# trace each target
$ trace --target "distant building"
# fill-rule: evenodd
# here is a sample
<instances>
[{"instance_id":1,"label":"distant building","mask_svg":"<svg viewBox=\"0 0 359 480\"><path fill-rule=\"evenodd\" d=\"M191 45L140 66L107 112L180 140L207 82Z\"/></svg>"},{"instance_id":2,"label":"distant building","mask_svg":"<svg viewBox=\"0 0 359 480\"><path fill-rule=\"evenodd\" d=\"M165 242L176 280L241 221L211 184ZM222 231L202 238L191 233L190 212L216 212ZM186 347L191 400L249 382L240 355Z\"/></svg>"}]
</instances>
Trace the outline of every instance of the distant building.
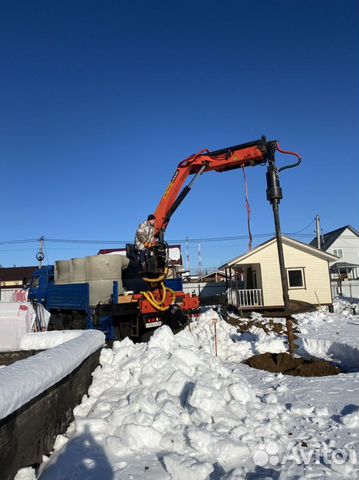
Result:
<instances>
[{"instance_id":1,"label":"distant building","mask_svg":"<svg viewBox=\"0 0 359 480\"><path fill-rule=\"evenodd\" d=\"M16 290L20 289L30 282L32 277L33 272L39 267L36 266L28 266L24 267L0 267L0 301L5 302L9 301Z\"/></svg>"},{"instance_id":2,"label":"distant building","mask_svg":"<svg viewBox=\"0 0 359 480\"><path fill-rule=\"evenodd\" d=\"M201 276L201 282L225 282L226 280L225 272L220 270L216 270L216 271L208 273L205 275Z\"/></svg>"},{"instance_id":3,"label":"distant building","mask_svg":"<svg viewBox=\"0 0 359 480\"><path fill-rule=\"evenodd\" d=\"M331 283L333 296L340 295L351 298L355 298L359 299L359 232L351 226L347 225L325 234L321 236L321 250L331 254L338 258L330 262ZM315 238L309 244L317 247L317 239Z\"/></svg>"}]
</instances>

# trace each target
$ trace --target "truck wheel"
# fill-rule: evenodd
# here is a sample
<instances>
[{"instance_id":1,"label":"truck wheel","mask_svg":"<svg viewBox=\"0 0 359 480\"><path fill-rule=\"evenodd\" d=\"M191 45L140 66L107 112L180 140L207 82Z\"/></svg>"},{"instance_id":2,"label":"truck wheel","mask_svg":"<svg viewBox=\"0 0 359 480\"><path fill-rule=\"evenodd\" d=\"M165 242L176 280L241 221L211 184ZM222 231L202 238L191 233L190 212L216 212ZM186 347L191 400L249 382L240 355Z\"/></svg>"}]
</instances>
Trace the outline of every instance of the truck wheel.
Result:
<instances>
[{"instance_id":1,"label":"truck wheel","mask_svg":"<svg viewBox=\"0 0 359 480\"><path fill-rule=\"evenodd\" d=\"M143 332L140 336L140 342L144 343L148 342L151 337L156 329L157 328L152 328Z\"/></svg>"},{"instance_id":2,"label":"truck wheel","mask_svg":"<svg viewBox=\"0 0 359 480\"><path fill-rule=\"evenodd\" d=\"M131 338L131 328L130 323L122 321L119 319L114 318L113 320L113 324L115 340L119 340L120 341L126 338L127 337Z\"/></svg>"}]
</instances>

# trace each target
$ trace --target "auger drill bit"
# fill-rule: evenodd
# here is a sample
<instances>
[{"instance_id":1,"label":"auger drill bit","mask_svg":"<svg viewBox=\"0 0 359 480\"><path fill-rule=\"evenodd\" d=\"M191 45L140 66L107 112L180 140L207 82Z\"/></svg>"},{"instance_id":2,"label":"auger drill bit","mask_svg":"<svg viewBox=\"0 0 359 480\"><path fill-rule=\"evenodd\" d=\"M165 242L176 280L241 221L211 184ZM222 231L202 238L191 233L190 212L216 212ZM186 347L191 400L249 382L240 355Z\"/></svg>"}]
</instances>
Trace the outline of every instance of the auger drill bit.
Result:
<instances>
[{"instance_id":1,"label":"auger drill bit","mask_svg":"<svg viewBox=\"0 0 359 480\"><path fill-rule=\"evenodd\" d=\"M288 341L288 349L291 357L293 358L294 356L295 350L298 349L298 345L294 341L299 338L300 331L299 330L297 326L297 321L292 317L287 315L286 320L286 326Z\"/></svg>"}]
</instances>

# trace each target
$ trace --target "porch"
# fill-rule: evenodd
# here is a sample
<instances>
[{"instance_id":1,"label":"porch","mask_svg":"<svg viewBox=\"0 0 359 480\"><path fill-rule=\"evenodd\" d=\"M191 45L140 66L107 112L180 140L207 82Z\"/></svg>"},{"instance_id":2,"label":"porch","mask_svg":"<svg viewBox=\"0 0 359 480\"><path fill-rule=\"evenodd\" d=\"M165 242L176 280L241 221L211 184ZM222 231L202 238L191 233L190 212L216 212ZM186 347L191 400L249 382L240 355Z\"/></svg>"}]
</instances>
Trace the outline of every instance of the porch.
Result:
<instances>
[{"instance_id":1,"label":"porch","mask_svg":"<svg viewBox=\"0 0 359 480\"><path fill-rule=\"evenodd\" d=\"M241 265L236 265L226 269L227 289L227 295L228 305L232 306L238 309L244 310L253 308L264 307L264 302L262 285L261 270L260 264L243 264Z\"/></svg>"}]
</instances>

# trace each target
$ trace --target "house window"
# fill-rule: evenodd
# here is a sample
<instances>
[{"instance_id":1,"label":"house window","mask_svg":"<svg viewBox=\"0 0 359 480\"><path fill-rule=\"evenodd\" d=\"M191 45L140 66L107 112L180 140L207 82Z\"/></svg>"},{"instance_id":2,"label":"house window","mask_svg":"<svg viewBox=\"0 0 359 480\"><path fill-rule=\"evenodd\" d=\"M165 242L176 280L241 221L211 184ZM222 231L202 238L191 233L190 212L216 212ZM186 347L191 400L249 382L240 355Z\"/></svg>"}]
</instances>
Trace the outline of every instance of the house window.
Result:
<instances>
[{"instance_id":1,"label":"house window","mask_svg":"<svg viewBox=\"0 0 359 480\"><path fill-rule=\"evenodd\" d=\"M288 277L288 284L289 288L305 288L304 273L304 268L297 268L295 269L291 269L287 271Z\"/></svg>"},{"instance_id":2,"label":"house window","mask_svg":"<svg viewBox=\"0 0 359 480\"><path fill-rule=\"evenodd\" d=\"M343 250L341 249L333 249L333 254L339 258L343 258Z\"/></svg>"}]
</instances>

